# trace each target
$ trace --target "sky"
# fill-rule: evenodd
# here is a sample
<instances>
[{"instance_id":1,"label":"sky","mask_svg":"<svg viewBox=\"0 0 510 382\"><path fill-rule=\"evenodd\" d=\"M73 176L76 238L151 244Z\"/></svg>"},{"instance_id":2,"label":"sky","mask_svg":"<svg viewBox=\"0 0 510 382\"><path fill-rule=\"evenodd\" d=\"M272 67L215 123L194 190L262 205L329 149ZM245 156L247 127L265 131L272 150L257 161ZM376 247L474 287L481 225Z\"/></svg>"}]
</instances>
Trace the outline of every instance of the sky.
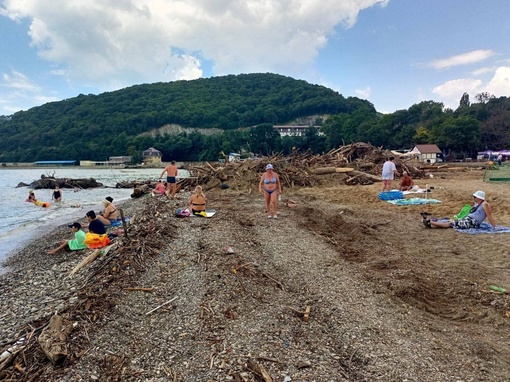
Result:
<instances>
[{"instance_id":1,"label":"sky","mask_svg":"<svg viewBox=\"0 0 510 382\"><path fill-rule=\"evenodd\" d=\"M43 0L0 0L0 115L7 115L49 102L71 98L83 94L98 94L144 83L165 82L244 73L276 73L331 88L346 97L355 96L370 101L380 113L389 113L408 108L417 103L430 100L443 103L445 107L456 109L463 94L467 91L473 104L476 94L487 92L498 97L510 95L510 0Z\"/></svg>"}]
</instances>

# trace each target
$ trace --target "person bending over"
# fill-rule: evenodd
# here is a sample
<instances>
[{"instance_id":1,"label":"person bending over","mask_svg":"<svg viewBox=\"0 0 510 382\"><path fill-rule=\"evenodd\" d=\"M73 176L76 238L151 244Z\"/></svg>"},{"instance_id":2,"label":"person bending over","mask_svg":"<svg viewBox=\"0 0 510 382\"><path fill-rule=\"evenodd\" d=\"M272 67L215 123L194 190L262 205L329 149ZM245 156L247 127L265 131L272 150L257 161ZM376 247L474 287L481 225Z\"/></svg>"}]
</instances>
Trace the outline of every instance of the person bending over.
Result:
<instances>
[{"instance_id":1,"label":"person bending over","mask_svg":"<svg viewBox=\"0 0 510 382\"><path fill-rule=\"evenodd\" d=\"M407 172L406 173L404 170L403 175L400 181L400 185L399 190L402 191L407 191L411 190L414 185L414 182Z\"/></svg>"},{"instance_id":2,"label":"person bending over","mask_svg":"<svg viewBox=\"0 0 510 382\"><path fill-rule=\"evenodd\" d=\"M72 251L86 249L87 247L84 242L86 234L81 228L80 223L76 222L68 226L74 234L74 239L66 240L62 241L59 247L56 248L47 252L49 254L55 254L61 250L66 249Z\"/></svg>"},{"instance_id":3,"label":"person bending over","mask_svg":"<svg viewBox=\"0 0 510 382\"><path fill-rule=\"evenodd\" d=\"M488 220L494 229L496 229L496 223L493 217L490 204L485 200L486 198L485 192L481 191L477 191L473 194L474 202L473 206L470 211L470 212L466 217L448 222L435 221L426 217L423 218L424 227L430 228L434 227L439 228L452 228L461 229L480 228L480 224L486 219Z\"/></svg>"}]
</instances>

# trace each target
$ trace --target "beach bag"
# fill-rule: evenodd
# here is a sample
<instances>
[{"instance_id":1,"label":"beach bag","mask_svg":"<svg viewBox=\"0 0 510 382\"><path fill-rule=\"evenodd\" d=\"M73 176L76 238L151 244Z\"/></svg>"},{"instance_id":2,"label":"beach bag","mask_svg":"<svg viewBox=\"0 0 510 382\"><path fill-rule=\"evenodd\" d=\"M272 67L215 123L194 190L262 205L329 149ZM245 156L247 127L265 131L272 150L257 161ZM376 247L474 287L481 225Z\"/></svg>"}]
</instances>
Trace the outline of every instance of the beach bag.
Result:
<instances>
[{"instance_id":1,"label":"beach bag","mask_svg":"<svg viewBox=\"0 0 510 382\"><path fill-rule=\"evenodd\" d=\"M90 248L101 248L109 244L111 241L106 234L100 235L95 233L89 232L86 233L86 234L84 243Z\"/></svg>"},{"instance_id":2,"label":"beach bag","mask_svg":"<svg viewBox=\"0 0 510 382\"><path fill-rule=\"evenodd\" d=\"M455 217L453 218L457 220L465 218L469 214L472 207L468 204L464 205L457 215L453 216Z\"/></svg>"}]
</instances>

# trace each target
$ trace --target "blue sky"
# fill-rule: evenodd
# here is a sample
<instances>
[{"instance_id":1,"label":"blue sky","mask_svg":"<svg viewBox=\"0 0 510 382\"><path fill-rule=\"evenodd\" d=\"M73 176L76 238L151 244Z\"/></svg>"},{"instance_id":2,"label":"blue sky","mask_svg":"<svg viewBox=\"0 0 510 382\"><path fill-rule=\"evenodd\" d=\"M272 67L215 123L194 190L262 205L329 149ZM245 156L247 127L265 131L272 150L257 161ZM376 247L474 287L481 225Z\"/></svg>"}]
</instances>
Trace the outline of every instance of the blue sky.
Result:
<instances>
[{"instance_id":1,"label":"blue sky","mask_svg":"<svg viewBox=\"0 0 510 382\"><path fill-rule=\"evenodd\" d=\"M345 96L356 96L371 101L378 111L386 113L404 109L425 100L433 100L455 109L463 93L468 92L473 103L477 93L486 92L499 96L510 96L510 22L510 0L173 0L0 0L0 115L7 115L52 101L74 97L80 94L96 94L142 83L162 82L239 73L272 72L332 88Z\"/></svg>"}]
</instances>

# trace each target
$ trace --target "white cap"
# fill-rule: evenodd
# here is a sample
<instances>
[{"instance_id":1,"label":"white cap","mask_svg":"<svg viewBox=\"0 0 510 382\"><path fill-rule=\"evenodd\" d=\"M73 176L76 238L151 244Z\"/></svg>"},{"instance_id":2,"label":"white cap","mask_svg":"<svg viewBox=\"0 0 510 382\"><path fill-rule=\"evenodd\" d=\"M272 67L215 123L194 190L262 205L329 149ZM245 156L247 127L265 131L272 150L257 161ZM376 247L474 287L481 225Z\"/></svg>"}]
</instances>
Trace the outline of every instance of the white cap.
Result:
<instances>
[{"instance_id":1,"label":"white cap","mask_svg":"<svg viewBox=\"0 0 510 382\"><path fill-rule=\"evenodd\" d=\"M483 200L485 200L485 192L479 190L477 191L472 195L476 198Z\"/></svg>"},{"instance_id":2,"label":"white cap","mask_svg":"<svg viewBox=\"0 0 510 382\"><path fill-rule=\"evenodd\" d=\"M265 168L267 170L271 169L272 170L273 169L273 165L271 164L267 164Z\"/></svg>"}]
</instances>

